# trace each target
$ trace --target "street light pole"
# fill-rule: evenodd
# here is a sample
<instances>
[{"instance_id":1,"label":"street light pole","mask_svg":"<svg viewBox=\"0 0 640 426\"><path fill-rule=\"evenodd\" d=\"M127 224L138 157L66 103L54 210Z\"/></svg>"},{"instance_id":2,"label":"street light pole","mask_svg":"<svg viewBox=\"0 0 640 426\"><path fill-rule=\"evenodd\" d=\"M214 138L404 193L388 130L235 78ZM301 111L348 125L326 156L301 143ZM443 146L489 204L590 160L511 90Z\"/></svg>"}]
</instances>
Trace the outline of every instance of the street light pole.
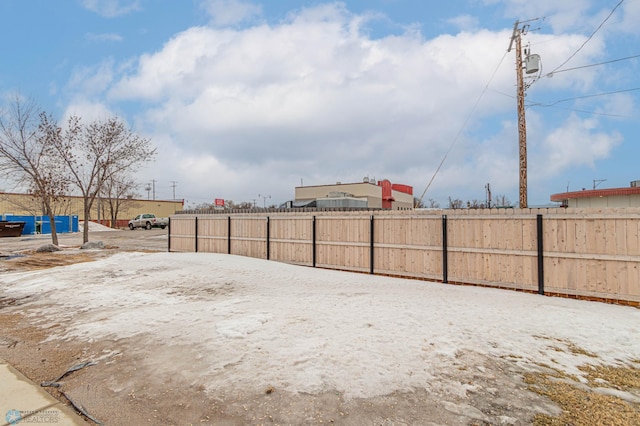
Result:
<instances>
[{"instance_id":1,"label":"street light pole","mask_svg":"<svg viewBox=\"0 0 640 426\"><path fill-rule=\"evenodd\" d=\"M266 199L269 198L270 200L271 196L269 195L261 195L259 194L258 196L263 199L263 208L266 208Z\"/></svg>"},{"instance_id":2,"label":"street light pole","mask_svg":"<svg viewBox=\"0 0 640 426\"><path fill-rule=\"evenodd\" d=\"M594 179L593 182L593 190L597 189L596 188L599 184L604 182L608 180L606 179Z\"/></svg>"}]
</instances>

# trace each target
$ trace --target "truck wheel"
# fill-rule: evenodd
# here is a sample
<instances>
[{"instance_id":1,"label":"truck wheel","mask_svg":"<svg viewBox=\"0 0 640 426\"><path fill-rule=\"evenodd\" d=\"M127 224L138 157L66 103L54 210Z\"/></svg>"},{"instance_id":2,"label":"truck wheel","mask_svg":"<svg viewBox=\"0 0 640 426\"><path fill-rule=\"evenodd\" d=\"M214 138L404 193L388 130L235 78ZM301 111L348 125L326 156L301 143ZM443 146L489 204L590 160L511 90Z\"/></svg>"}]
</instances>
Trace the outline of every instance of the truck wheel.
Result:
<instances>
[{"instance_id":1,"label":"truck wheel","mask_svg":"<svg viewBox=\"0 0 640 426\"><path fill-rule=\"evenodd\" d=\"M130 224L128 225L130 230L134 230L135 228L133 224Z\"/></svg>"},{"instance_id":2,"label":"truck wheel","mask_svg":"<svg viewBox=\"0 0 640 426\"><path fill-rule=\"evenodd\" d=\"M148 230L150 230L152 227L150 222L146 222L146 224L145 228Z\"/></svg>"}]
</instances>

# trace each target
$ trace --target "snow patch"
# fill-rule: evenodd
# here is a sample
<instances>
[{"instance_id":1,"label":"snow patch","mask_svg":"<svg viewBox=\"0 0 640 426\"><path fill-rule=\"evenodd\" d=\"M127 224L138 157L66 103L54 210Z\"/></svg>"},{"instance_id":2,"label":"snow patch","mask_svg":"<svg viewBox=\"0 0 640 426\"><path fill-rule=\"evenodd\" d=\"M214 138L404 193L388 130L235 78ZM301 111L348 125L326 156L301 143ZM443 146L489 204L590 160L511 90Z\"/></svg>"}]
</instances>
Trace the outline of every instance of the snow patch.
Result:
<instances>
[{"instance_id":1,"label":"snow patch","mask_svg":"<svg viewBox=\"0 0 640 426\"><path fill-rule=\"evenodd\" d=\"M586 363L617 363L640 358L640 309L476 287L452 286L436 283L318 269L237 256L200 253L135 253L117 253L110 257L49 270L6 273L0 277L0 290L4 297L32 296L16 308L43 326L60 323L49 339L97 340L134 338L147 347L173 347L174 353L150 352L145 361L162 372L197 369L196 381L213 390L217 385L238 388L272 385L293 392L339 391L346 397L370 397L419 388L434 392L462 396L475 390L470 385L448 380L470 356L507 358L524 369L544 363L580 377L584 375L577 367ZM448 407L451 411L483 419L464 405ZM590 354L576 353L577 346ZM480 360L475 369L484 371Z\"/></svg>"}]
</instances>

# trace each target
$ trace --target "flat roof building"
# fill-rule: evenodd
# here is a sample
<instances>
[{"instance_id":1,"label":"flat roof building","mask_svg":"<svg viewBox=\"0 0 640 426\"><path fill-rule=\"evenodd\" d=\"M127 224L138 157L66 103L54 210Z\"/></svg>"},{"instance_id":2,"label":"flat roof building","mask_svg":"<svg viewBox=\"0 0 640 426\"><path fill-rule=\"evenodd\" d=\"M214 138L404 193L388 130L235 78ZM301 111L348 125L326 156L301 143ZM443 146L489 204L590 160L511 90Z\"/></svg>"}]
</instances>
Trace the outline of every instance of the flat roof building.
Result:
<instances>
[{"instance_id":1,"label":"flat roof building","mask_svg":"<svg viewBox=\"0 0 640 426\"><path fill-rule=\"evenodd\" d=\"M551 195L551 201L562 203L562 207L581 208L625 207L640 207L640 181L632 181L630 187L586 190L560 193Z\"/></svg>"},{"instance_id":2,"label":"flat roof building","mask_svg":"<svg viewBox=\"0 0 640 426\"><path fill-rule=\"evenodd\" d=\"M376 181L372 179L364 178L363 182L351 183L344 183L338 182L333 185L301 186L295 188L295 199L292 207L303 207L313 205L317 207L351 207L389 209L412 209L414 201L413 196L413 188L407 185L399 184L393 184L387 180Z\"/></svg>"}]
</instances>

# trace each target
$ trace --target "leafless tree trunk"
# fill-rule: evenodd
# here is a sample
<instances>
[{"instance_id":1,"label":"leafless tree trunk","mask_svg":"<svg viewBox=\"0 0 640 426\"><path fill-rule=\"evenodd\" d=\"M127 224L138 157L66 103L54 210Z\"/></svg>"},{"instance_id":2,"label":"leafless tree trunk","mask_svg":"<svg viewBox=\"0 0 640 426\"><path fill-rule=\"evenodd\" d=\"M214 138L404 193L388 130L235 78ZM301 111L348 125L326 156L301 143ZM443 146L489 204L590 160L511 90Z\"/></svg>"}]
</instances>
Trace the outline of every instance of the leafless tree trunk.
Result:
<instances>
[{"instance_id":1,"label":"leafless tree trunk","mask_svg":"<svg viewBox=\"0 0 640 426\"><path fill-rule=\"evenodd\" d=\"M427 202L427 207L430 208L440 208L440 204L434 199L433 198L429 198Z\"/></svg>"},{"instance_id":2,"label":"leafless tree trunk","mask_svg":"<svg viewBox=\"0 0 640 426\"><path fill-rule=\"evenodd\" d=\"M494 197L494 206L497 207L512 207L513 205L506 195L500 194Z\"/></svg>"},{"instance_id":3,"label":"leafless tree trunk","mask_svg":"<svg viewBox=\"0 0 640 426\"><path fill-rule=\"evenodd\" d=\"M452 199L450 196L448 200L449 202L449 209L459 209L463 208L463 201L459 199Z\"/></svg>"},{"instance_id":4,"label":"leafless tree trunk","mask_svg":"<svg viewBox=\"0 0 640 426\"><path fill-rule=\"evenodd\" d=\"M132 172L145 163L153 159L156 151L150 146L150 140L140 137L127 128L118 117L110 118L105 121L96 121L84 126L78 116L71 116L68 121L67 129L63 133L63 137L58 139L55 148L70 175L71 184L77 188L82 195L84 216L83 241L89 242L88 225L93 204L98 195L102 191L105 184L111 177L121 175L125 172Z\"/></svg>"},{"instance_id":5,"label":"leafless tree trunk","mask_svg":"<svg viewBox=\"0 0 640 426\"><path fill-rule=\"evenodd\" d=\"M102 194L103 198L102 202L107 206L111 220L111 227L116 229L118 214L122 208L129 204L133 204L134 191L137 185L131 177L125 171L122 176L113 176L105 182Z\"/></svg>"},{"instance_id":6,"label":"leafless tree trunk","mask_svg":"<svg viewBox=\"0 0 640 426\"><path fill-rule=\"evenodd\" d=\"M36 197L41 200L44 212L49 218L51 227L52 243L58 246L54 204L57 198L63 194L67 187L67 182L63 171L51 151L49 141L51 137L56 137L57 130L51 135L46 125L51 119L44 113L39 111L34 101L30 99L24 99L19 95L15 95L7 110L0 113L0 169L7 179L21 181L26 189Z\"/></svg>"}]
</instances>

